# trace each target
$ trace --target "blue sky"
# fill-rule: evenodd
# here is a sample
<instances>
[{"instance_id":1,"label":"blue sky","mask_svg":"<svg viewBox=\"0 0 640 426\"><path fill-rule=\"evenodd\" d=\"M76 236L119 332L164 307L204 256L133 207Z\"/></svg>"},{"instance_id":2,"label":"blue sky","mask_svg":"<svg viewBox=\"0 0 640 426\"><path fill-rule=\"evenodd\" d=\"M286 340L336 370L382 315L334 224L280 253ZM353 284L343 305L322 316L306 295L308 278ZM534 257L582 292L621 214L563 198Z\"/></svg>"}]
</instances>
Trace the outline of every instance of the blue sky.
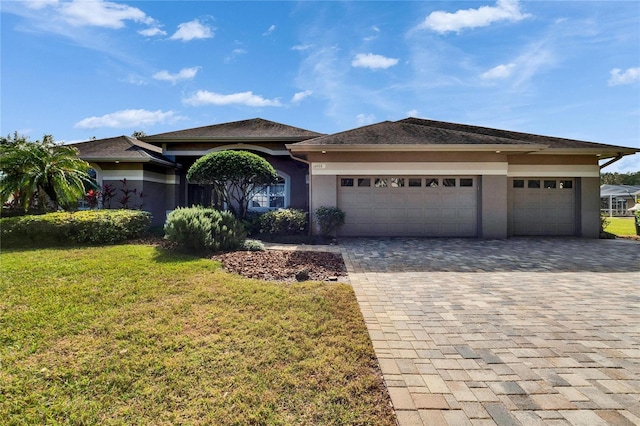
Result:
<instances>
[{"instance_id":1,"label":"blue sky","mask_svg":"<svg viewBox=\"0 0 640 426\"><path fill-rule=\"evenodd\" d=\"M640 1L528 1L504 0L437 2L400 1L246 2L186 1L21 1L1 0L1 135L17 131L35 140L52 133L56 140L68 142L130 134L136 129L150 134L258 117L329 134L384 120L396 120L412 116L640 148ZM640 155L626 158L603 171L640 171Z\"/></svg>"}]
</instances>

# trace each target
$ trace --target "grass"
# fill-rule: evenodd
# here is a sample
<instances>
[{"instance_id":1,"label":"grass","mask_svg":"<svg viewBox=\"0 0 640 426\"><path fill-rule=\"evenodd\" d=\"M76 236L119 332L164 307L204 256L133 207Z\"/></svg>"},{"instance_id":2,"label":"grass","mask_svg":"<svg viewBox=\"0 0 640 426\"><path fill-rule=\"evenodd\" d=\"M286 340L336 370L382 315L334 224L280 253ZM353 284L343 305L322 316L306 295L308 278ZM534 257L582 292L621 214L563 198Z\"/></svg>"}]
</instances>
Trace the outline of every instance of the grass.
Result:
<instances>
[{"instance_id":1,"label":"grass","mask_svg":"<svg viewBox=\"0 0 640 426\"><path fill-rule=\"evenodd\" d=\"M634 217L607 217L606 220L610 223L606 226L605 231L619 236L623 236L636 235Z\"/></svg>"},{"instance_id":2,"label":"grass","mask_svg":"<svg viewBox=\"0 0 640 426\"><path fill-rule=\"evenodd\" d=\"M0 418L3 425L56 424L144 425L149 424L283 425L296 424L394 424L393 414L379 374L373 350L351 288L347 285L319 283L287 284L260 282L225 273L214 261L181 255L140 244L69 249L5 250L0 255Z\"/></svg>"}]
</instances>

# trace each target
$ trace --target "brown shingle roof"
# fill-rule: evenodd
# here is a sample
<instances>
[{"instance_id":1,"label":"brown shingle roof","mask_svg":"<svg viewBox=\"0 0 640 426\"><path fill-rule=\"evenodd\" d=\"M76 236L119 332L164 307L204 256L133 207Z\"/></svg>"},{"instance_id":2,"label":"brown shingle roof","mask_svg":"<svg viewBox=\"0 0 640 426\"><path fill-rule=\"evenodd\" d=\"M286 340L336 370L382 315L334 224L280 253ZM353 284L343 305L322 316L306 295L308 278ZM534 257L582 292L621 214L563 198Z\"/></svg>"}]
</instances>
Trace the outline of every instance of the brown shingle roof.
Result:
<instances>
[{"instance_id":1,"label":"brown shingle roof","mask_svg":"<svg viewBox=\"0 0 640 426\"><path fill-rule=\"evenodd\" d=\"M151 162L167 166L175 166L175 163L162 155L162 148L147 143L125 135L116 137L89 141L74 144L70 145L77 148L79 152L79 157L87 161L112 161L135 162Z\"/></svg>"},{"instance_id":2,"label":"brown shingle roof","mask_svg":"<svg viewBox=\"0 0 640 426\"><path fill-rule=\"evenodd\" d=\"M297 140L299 141L320 136L323 134L259 118L219 124L153 135L148 136L141 138L146 141L155 143L166 140L177 141L209 140L213 141L218 140L240 139L265 140L285 140L290 141Z\"/></svg>"},{"instance_id":3,"label":"brown shingle roof","mask_svg":"<svg viewBox=\"0 0 640 426\"><path fill-rule=\"evenodd\" d=\"M406 123L435 128L445 129L469 133L471 134L502 138L514 140L520 143L524 142L545 145L551 148L565 149L586 148L600 149L605 148L609 149L614 145L609 145L591 142L554 137L503 130L476 126L453 123L411 117L398 121L400 123Z\"/></svg>"},{"instance_id":4,"label":"brown shingle roof","mask_svg":"<svg viewBox=\"0 0 640 426\"><path fill-rule=\"evenodd\" d=\"M397 122L386 121L379 123L312 139L295 144L297 146L326 145L459 145L522 145L523 141L491 135L480 134L442 127L420 125L408 122ZM524 143L534 145L529 141Z\"/></svg>"}]
</instances>

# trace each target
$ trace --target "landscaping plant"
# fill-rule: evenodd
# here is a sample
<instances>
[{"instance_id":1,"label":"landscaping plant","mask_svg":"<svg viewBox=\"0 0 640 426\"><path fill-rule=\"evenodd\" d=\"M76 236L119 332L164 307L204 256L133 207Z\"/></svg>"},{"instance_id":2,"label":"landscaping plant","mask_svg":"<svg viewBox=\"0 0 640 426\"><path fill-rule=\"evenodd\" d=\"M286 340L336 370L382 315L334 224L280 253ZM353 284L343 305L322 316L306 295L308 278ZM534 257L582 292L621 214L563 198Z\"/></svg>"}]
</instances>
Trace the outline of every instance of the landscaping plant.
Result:
<instances>
[{"instance_id":1,"label":"landscaping plant","mask_svg":"<svg viewBox=\"0 0 640 426\"><path fill-rule=\"evenodd\" d=\"M164 227L166 239L177 244L179 248L185 251L197 253L235 250L241 246L246 237L243 224L229 212L198 206L187 208L178 208L172 211L168 216Z\"/></svg>"},{"instance_id":2,"label":"landscaping plant","mask_svg":"<svg viewBox=\"0 0 640 426\"><path fill-rule=\"evenodd\" d=\"M344 224L346 215L344 211L336 207L320 207L315 210L316 220L320 228L321 236L335 236L336 230Z\"/></svg>"}]
</instances>

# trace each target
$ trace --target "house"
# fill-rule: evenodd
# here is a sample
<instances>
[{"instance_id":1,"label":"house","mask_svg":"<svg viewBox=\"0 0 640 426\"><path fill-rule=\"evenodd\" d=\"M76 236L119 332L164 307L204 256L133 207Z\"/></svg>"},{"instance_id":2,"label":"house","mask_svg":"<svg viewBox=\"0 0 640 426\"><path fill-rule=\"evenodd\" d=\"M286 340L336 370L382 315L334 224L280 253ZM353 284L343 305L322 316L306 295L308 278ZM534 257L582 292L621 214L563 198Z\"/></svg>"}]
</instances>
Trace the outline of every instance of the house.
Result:
<instances>
[{"instance_id":1,"label":"house","mask_svg":"<svg viewBox=\"0 0 640 426\"><path fill-rule=\"evenodd\" d=\"M617 216L633 216L633 211L627 210L637 204L640 199L640 186L628 185L615 185L605 184L600 187L601 213L610 217Z\"/></svg>"},{"instance_id":2,"label":"house","mask_svg":"<svg viewBox=\"0 0 640 426\"><path fill-rule=\"evenodd\" d=\"M165 199L145 201L145 208L151 210L157 223L164 221L164 209L210 202L210 191L205 187L185 182L186 171L195 160L208 152L227 149L241 149L254 152L266 158L278 172L279 181L255 196L250 207L259 211L282 207L300 208L312 212L320 206L337 206L346 212L346 222L339 232L344 236L412 236L501 238L520 235L567 235L597 238L599 233L599 160L610 159L610 163L640 150L631 148L415 118L384 122L327 135L258 118L142 137L143 142L124 137L129 145L109 139L77 144L81 157L100 168L103 178L115 179L117 174L135 176L142 188L164 181ZM92 143L96 145L92 158L89 147ZM134 151L139 161L132 160Z\"/></svg>"}]
</instances>

